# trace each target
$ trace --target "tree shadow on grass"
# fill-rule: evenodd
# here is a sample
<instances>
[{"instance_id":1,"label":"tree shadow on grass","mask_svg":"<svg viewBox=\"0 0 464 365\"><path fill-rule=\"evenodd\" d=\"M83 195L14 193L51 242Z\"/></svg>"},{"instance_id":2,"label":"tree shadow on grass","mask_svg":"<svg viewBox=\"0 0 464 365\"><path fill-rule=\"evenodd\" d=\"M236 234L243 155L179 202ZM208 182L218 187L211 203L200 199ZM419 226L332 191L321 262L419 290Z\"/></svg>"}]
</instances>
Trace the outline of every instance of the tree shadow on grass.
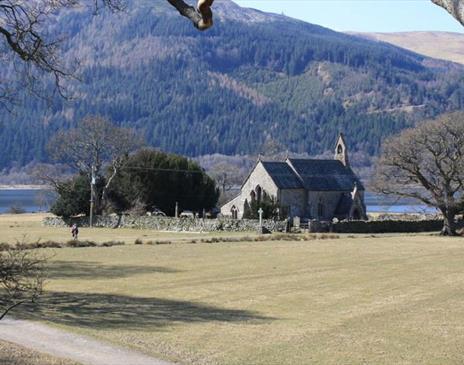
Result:
<instances>
[{"instance_id":1,"label":"tree shadow on grass","mask_svg":"<svg viewBox=\"0 0 464 365\"><path fill-rule=\"evenodd\" d=\"M36 319L47 320L58 324L99 329L128 329L147 330L175 324L186 323L213 322L243 322L254 324L270 321L275 318L262 316L255 312L244 310L226 309L195 302L157 298L134 297L119 295L87 293L76 293L48 292L42 296L37 304L27 304L15 315L25 319Z\"/></svg>"},{"instance_id":2,"label":"tree shadow on grass","mask_svg":"<svg viewBox=\"0 0 464 365\"><path fill-rule=\"evenodd\" d=\"M51 261L46 264L46 275L48 279L106 279L130 277L131 276L143 274L164 273L176 273L181 271L165 267L144 265L137 266L133 265L105 265L98 262L78 261Z\"/></svg>"}]
</instances>

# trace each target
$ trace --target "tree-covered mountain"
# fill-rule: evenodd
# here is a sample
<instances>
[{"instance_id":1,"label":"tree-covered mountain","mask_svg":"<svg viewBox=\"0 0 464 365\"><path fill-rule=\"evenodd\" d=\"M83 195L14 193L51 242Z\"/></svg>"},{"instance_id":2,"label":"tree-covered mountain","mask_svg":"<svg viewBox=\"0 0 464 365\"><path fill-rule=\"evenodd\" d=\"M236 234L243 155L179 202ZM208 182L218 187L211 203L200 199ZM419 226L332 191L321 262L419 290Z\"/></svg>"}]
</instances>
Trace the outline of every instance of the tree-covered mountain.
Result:
<instances>
[{"instance_id":1,"label":"tree-covered mountain","mask_svg":"<svg viewBox=\"0 0 464 365\"><path fill-rule=\"evenodd\" d=\"M344 131L353 148L371 154L377 154L381 142L385 137L417 122L445 111L460 109L464 106L464 67L432 59L389 45L336 32L282 16L241 8L229 0L217 0L215 26L207 32L199 32L163 2L132 0L123 14L103 13L97 16L83 11L69 12L58 17L52 29L67 36L64 46L66 62L80 59L80 82L70 82L68 88L74 98L68 102L57 96L51 102L25 94L17 100L19 105L11 112L0 111L0 168L48 159L45 146L50 136L60 129L72 126L87 114L99 114L108 117L121 126L132 126L144 134L148 144L172 152L193 156L215 153L242 154L259 152L264 144L273 141L292 152L317 154L331 148L339 131Z\"/></svg>"}]
</instances>

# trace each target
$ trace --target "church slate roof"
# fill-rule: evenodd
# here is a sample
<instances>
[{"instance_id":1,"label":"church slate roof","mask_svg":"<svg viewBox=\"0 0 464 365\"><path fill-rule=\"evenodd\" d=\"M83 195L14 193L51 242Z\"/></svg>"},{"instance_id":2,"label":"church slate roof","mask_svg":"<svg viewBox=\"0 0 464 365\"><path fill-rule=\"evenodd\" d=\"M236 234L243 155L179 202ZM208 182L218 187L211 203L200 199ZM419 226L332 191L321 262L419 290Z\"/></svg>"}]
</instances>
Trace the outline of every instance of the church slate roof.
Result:
<instances>
[{"instance_id":1,"label":"church slate roof","mask_svg":"<svg viewBox=\"0 0 464 365\"><path fill-rule=\"evenodd\" d=\"M290 166L285 162L269 162L261 161L263 166L279 189L303 189L303 185L301 181Z\"/></svg>"},{"instance_id":2,"label":"church slate roof","mask_svg":"<svg viewBox=\"0 0 464 365\"><path fill-rule=\"evenodd\" d=\"M354 173L350 167L345 167L340 161L336 160L299 159L290 159L288 160L302 180L304 188L310 191L352 191L356 183L359 190L365 190L361 182Z\"/></svg>"}]
</instances>

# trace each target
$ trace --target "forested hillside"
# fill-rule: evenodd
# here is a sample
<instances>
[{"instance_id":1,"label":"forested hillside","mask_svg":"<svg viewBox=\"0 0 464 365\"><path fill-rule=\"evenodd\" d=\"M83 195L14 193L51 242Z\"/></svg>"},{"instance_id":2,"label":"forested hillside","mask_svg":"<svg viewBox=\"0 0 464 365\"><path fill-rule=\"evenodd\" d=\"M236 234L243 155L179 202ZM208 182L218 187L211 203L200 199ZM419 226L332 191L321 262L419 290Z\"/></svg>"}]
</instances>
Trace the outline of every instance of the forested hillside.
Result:
<instances>
[{"instance_id":1,"label":"forested hillside","mask_svg":"<svg viewBox=\"0 0 464 365\"><path fill-rule=\"evenodd\" d=\"M199 32L162 2L132 0L125 14L101 14L96 17L89 13L79 12L63 14L54 26L56 30L66 34L65 57L70 62L76 58L80 59L80 82L70 83L69 90L75 99L66 101L56 96L51 104L28 95L19 98L19 104L12 113L0 110L0 168L47 160L45 146L49 137L59 129L70 127L87 114L106 115L119 125L136 127L146 138L147 143L167 151L196 156L214 153L231 154L255 153L270 139L292 152L316 154L332 148L338 131L344 131L353 148L371 154L377 154L381 140L385 137L422 119L449 110L461 109L464 104L464 67L430 60L414 53L386 44L355 37L280 16L240 8L229 0L215 1L218 16L214 27L205 33Z\"/></svg>"}]
</instances>

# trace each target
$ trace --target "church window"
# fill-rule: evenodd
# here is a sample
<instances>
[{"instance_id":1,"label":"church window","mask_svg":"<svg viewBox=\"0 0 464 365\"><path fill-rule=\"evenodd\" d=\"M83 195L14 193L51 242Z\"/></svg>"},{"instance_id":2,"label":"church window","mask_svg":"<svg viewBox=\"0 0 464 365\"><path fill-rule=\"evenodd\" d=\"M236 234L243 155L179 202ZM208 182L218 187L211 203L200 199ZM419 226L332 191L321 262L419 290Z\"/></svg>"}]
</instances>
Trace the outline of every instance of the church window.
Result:
<instances>
[{"instance_id":1,"label":"church window","mask_svg":"<svg viewBox=\"0 0 464 365\"><path fill-rule=\"evenodd\" d=\"M231 209L232 217L234 219L238 219L238 210L234 205Z\"/></svg>"},{"instance_id":2,"label":"church window","mask_svg":"<svg viewBox=\"0 0 464 365\"><path fill-rule=\"evenodd\" d=\"M251 201L255 201L256 199L256 195L255 191L251 191L250 195Z\"/></svg>"},{"instance_id":3,"label":"church window","mask_svg":"<svg viewBox=\"0 0 464 365\"><path fill-rule=\"evenodd\" d=\"M322 202L321 201L318 205L318 218L320 219L324 217L324 206Z\"/></svg>"},{"instance_id":4,"label":"church window","mask_svg":"<svg viewBox=\"0 0 464 365\"><path fill-rule=\"evenodd\" d=\"M256 188L256 199L258 203L261 203L262 195L262 188L258 185Z\"/></svg>"},{"instance_id":5,"label":"church window","mask_svg":"<svg viewBox=\"0 0 464 365\"><path fill-rule=\"evenodd\" d=\"M308 218L312 218L312 207L311 203L308 203L307 206L307 212Z\"/></svg>"}]
</instances>

